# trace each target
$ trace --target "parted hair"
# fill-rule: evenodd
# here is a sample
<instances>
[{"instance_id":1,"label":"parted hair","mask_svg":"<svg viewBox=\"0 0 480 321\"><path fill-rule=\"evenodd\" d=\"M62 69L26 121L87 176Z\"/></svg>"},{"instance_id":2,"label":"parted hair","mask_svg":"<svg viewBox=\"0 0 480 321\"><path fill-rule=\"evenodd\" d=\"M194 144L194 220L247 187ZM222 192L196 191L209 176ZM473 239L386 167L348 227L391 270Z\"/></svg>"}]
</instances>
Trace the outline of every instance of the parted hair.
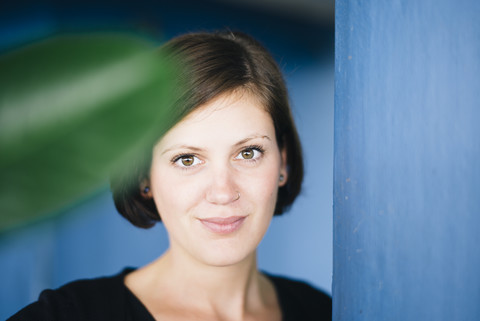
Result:
<instances>
[{"instance_id":1,"label":"parted hair","mask_svg":"<svg viewBox=\"0 0 480 321\"><path fill-rule=\"evenodd\" d=\"M293 202L300 191L303 178L303 160L301 146L290 108L288 93L281 71L270 53L257 41L244 33L227 31L212 33L190 33L175 38L162 45L159 51L163 51L180 66L177 75L181 90L173 107L174 124L197 108L221 95L239 91L250 94L258 99L272 118L279 148L286 148L288 177L286 184L279 188L274 215L282 214ZM111 176L111 188L115 205L120 214L136 226L146 228L153 226L156 222L161 221L161 214L157 210L153 199L144 197L141 190L141 181L149 180L153 146L150 150L133 162L132 166L121 174Z\"/></svg>"}]
</instances>

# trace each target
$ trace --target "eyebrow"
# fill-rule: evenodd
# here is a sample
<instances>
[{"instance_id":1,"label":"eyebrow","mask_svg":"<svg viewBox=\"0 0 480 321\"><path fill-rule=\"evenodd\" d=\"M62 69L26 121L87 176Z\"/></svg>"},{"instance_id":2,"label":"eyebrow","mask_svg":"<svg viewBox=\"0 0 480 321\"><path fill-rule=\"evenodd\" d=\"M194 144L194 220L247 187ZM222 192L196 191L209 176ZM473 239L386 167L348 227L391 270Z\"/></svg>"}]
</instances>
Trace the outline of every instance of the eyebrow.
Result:
<instances>
[{"instance_id":1,"label":"eyebrow","mask_svg":"<svg viewBox=\"0 0 480 321\"><path fill-rule=\"evenodd\" d=\"M266 135L253 135L248 137L244 139L243 139L235 144L235 146L243 145L244 144L251 140L259 138L263 139L267 139L267 140L271 141L270 137Z\"/></svg>"},{"instance_id":2,"label":"eyebrow","mask_svg":"<svg viewBox=\"0 0 480 321\"><path fill-rule=\"evenodd\" d=\"M163 151L161 154L162 155L173 150L182 149L193 150L191 151L198 152L203 151L203 149L198 147L182 144L178 144L180 145L175 145ZM234 144L234 146L239 146L244 144L250 141L251 140L260 138L261 139L266 139L270 141L272 140L269 136L265 135L256 134L245 138L241 140Z\"/></svg>"}]
</instances>

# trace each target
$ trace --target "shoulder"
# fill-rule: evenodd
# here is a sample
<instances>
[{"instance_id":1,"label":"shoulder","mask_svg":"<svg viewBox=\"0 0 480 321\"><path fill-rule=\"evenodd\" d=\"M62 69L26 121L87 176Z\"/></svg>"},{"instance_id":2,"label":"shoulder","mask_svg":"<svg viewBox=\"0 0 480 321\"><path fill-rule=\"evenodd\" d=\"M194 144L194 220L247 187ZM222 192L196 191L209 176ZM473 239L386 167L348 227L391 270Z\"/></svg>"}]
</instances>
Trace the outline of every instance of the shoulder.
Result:
<instances>
[{"instance_id":1,"label":"shoulder","mask_svg":"<svg viewBox=\"0 0 480 321\"><path fill-rule=\"evenodd\" d=\"M303 281L274 275L266 274L266 275L272 282L276 290L282 311L284 315L284 320L331 320L332 308L332 301L330 296L324 292Z\"/></svg>"},{"instance_id":2,"label":"shoulder","mask_svg":"<svg viewBox=\"0 0 480 321\"><path fill-rule=\"evenodd\" d=\"M114 276L91 279L80 280L69 283L55 290L44 290L40 295L38 300L23 309L9 319L9 321L25 320L104 320L115 319L115 315L119 315L119 307L123 307L124 293L123 277L131 270L125 269L124 271Z\"/></svg>"}]
</instances>

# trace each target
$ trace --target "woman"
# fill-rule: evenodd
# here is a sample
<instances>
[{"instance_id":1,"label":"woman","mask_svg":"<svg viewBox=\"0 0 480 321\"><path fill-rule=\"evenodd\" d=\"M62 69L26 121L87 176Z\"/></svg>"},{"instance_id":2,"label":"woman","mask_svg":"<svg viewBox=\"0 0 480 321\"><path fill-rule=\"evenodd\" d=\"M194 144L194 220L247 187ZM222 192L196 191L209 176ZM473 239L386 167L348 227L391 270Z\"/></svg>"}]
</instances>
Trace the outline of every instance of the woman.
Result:
<instances>
[{"instance_id":1,"label":"woman","mask_svg":"<svg viewBox=\"0 0 480 321\"><path fill-rule=\"evenodd\" d=\"M287 91L280 71L273 59L259 43L244 34L231 32L213 34L203 33L185 35L169 41L163 48L179 66L179 80L181 92L173 111L176 122L155 144L147 156L125 175L112 179L112 189L117 210L133 224L140 227L149 227L161 220L169 233L170 247L162 256L150 264L138 269L127 269L114 277L73 282L55 291L43 291L39 300L15 315L11 320L263 320L331 320L331 298L305 283L268 275L257 270L256 249L267 229L274 214L279 215L293 202L300 190L303 173L301 148L288 103Z\"/></svg>"}]
</instances>

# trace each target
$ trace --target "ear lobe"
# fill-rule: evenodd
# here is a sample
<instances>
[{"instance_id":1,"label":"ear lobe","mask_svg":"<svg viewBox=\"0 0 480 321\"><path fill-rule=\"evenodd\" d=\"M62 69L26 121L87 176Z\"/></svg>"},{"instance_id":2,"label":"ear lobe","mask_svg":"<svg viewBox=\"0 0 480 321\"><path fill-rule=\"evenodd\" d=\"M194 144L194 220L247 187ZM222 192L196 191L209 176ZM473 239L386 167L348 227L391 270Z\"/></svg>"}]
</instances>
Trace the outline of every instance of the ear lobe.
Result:
<instances>
[{"instance_id":1,"label":"ear lobe","mask_svg":"<svg viewBox=\"0 0 480 321\"><path fill-rule=\"evenodd\" d=\"M148 199L154 198L153 197L150 185L150 181L148 179L144 179L140 182L139 186L140 190L140 194L141 194L143 198Z\"/></svg>"},{"instance_id":2,"label":"ear lobe","mask_svg":"<svg viewBox=\"0 0 480 321\"><path fill-rule=\"evenodd\" d=\"M288 180L287 160L287 152L285 147L283 147L280 152L281 156L281 165L279 179L279 187L281 187L285 186Z\"/></svg>"}]
</instances>

